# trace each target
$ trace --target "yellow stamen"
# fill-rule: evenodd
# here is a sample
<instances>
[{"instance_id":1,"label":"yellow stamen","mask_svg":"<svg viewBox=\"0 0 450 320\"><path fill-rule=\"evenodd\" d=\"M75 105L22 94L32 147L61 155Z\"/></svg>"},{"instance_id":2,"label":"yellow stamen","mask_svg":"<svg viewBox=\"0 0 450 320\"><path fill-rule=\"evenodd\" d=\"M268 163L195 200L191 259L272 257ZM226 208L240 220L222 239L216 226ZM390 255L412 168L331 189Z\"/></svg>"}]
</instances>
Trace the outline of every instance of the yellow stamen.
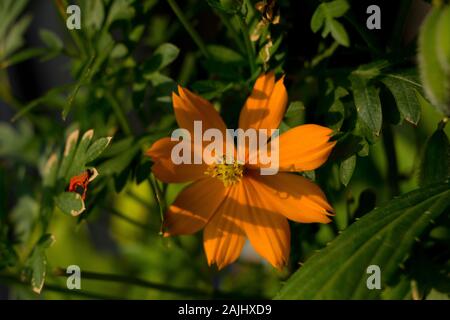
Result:
<instances>
[{"instance_id":1,"label":"yellow stamen","mask_svg":"<svg viewBox=\"0 0 450 320\"><path fill-rule=\"evenodd\" d=\"M211 164L205 172L205 174L210 176L216 178L220 179L224 184L227 187L231 186L240 181L243 175L244 169L244 165L237 163L239 162L228 163L225 162L221 163Z\"/></svg>"}]
</instances>

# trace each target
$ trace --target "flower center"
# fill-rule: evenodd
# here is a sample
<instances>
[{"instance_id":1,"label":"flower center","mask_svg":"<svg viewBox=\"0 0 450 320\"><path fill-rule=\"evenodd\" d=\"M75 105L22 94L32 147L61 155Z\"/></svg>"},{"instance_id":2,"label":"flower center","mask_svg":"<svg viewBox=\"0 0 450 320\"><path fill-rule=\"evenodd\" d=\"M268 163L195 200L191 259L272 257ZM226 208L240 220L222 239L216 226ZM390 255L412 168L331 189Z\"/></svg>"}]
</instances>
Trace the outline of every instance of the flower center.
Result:
<instances>
[{"instance_id":1,"label":"flower center","mask_svg":"<svg viewBox=\"0 0 450 320\"><path fill-rule=\"evenodd\" d=\"M231 163L225 163L227 162L213 164L209 166L209 167L205 172L205 174L215 178L219 179L223 182L226 187L233 185L241 180L244 172L244 165L237 162L236 160Z\"/></svg>"}]
</instances>

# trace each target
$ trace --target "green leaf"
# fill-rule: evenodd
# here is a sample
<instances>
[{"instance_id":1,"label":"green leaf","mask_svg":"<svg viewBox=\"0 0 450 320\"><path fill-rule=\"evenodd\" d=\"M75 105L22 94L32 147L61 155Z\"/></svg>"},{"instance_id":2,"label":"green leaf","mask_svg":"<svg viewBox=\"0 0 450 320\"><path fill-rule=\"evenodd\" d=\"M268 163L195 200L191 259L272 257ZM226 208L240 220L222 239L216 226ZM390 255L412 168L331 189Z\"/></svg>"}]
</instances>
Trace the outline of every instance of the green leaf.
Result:
<instances>
[{"instance_id":1,"label":"green leaf","mask_svg":"<svg viewBox=\"0 0 450 320\"><path fill-rule=\"evenodd\" d=\"M97 139L88 149L87 149L85 157L85 163L88 163L94 160L99 157L108 146L112 138L113 137L105 137Z\"/></svg>"},{"instance_id":2,"label":"green leaf","mask_svg":"<svg viewBox=\"0 0 450 320\"><path fill-rule=\"evenodd\" d=\"M436 36L438 45L436 46L438 59L442 67L446 72L448 77L450 74L450 40L449 42L450 36L450 4L444 7L440 17L439 22L437 26L437 32Z\"/></svg>"},{"instance_id":3,"label":"green leaf","mask_svg":"<svg viewBox=\"0 0 450 320\"><path fill-rule=\"evenodd\" d=\"M305 112L305 107L302 101L294 101L290 103L285 114L285 116L286 118L297 117Z\"/></svg>"},{"instance_id":4,"label":"green leaf","mask_svg":"<svg viewBox=\"0 0 450 320\"><path fill-rule=\"evenodd\" d=\"M218 62L227 64L231 64L242 65L246 63L244 57L235 51L227 47L219 45L209 45L208 44L207 49L210 55L210 58Z\"/></svg>"},{"instance_id":5,"label":"green leaf","mask_svg":"<svg viewBox=\"0 0 450 320\"><path fill-rule=\"evenodd\" d=\"M139 184L146 180L148 178L149 178L151 171L152 162L148 160L144 160L137 166L135 175L136 183Z\"/></svg>"},{"instance_id":6,"label":"green leaf","mask_svg":"<svg viewBox=\"0 0 450 320\"><path fill-rule=\"evenodd\" d=\"M0 3L0 39L5 39L8 29L11 25L17 18L27 5L28 0L2 0Z\"/></svg>"},{"instance_id":7,"label":"green leaf","mask_svg":"<svg viewBox=\"0 0 450 320\"><path fill-rule=\"evenodd\" d=\"M143 71L146 75L151 74L162 69L167 66L174 61L177 57L179 53L179 49L172 44L168 43L164 43L157 48L152 56L149 60L144 63L143 67Z\"/></svg>"},{"instance_id":8,"label":"green leaf","mask_svg":"<svg viewBox=\"0 0 450 320\"><path fill-rule=\"evenodd\" d=\"M331 32L334 39L340 44L344 46L348 47L350 43L348 35L345 29L342 24L335 19L343 16L349 8L349 3L345 0L336 0L334 1L321 3L317 8L314 13L311 20L310 27L311 25L311 29L315 34L323 25L323 28L321 36L324 38Z\"/></svg>"},{"instance_id":9,"label":"green leaf","mask_svg":"<svg viewBox=\"0 0 450 320\"><path fill-rule=\"evenodd\" d=\"M331 33L334 39L340 44L346 47L350 46L350 41L347 33L345 29L341 23L334 19L329 19L328 22Z\"/></svg>"},{"instance_id":10,"label":"green leaf","mask_svg":"<svg viewBox=\"0 0 450 320\"><path fill-rule=\"evenodd\" d=\"M66 181L70 180L70 178L74 176L79 174L85 170L87 151L91 143L94 133L93 128L84 133L77 147L75 154L67 172L65 176Z\"/></svg>"},{"instance_id":11,"label":"green leaf","mask_svg":"<svg viewBox=\"0 0 450 320\"><path fill-rule=\"evenodd\" d=\"M6 34L4 38L0 38L0 60L2 60L10 55L20 48L24 43L25 39L24 38L24 34L26 30L31 22L31 16L27 15L20 19L15 24L11 26L9 30Z\"/></svg>"},{"instance_id":12,"label":"green leaf","mask_svg":"<svg viewBox=\"0 0 450 320\"><path fill-rule=\"evenodd\" d=\"M321 5L319 5L315 11L312 17L310 26L312 31L315 33L322 27L325 21L325 16Z\"/></svg>"},{"instance_id":13,"label":"green leaf","mask_svg":"<svg viewBox=\"0 0 450 320\"><path fill-rule=\"evenodd\" d=\"M34 199L29 196L22 196L10 214L10 221L12 222L14 233L14 238L20 243L24 243L28 241L33 231L36 224L39 212L39 205Z\"/></svg>"},{"instance_id":14,"label":"green leaf","mask_svg":"<svg viewBox=\"0 0 450 320\"><path fill-rule=\"evenodd\" d=\"M118 20L123 20L130 19L134 16L135 12L134 8L131 5L134 0L114 0L111 4L107 18L105 24L107 28L114 22ZM93 1L88 1L91 2Z\"/></svg>"},{"instance_id":15,"label":"green leaf","mask_svg":"<svg viewBox=\"0 0 450 320\"><path fill-rule=\"evenodd\" d=\"M413 85L410 82L398 80L403 77L398 77L388 75L380 80L384 83L394 97L399 111L403 118L407 121L416 125L419 121L420 117L420 104L418 100L416 95L416 91L417 87Z\"/></svg>"},{"instance_id":16,"label":"green leaf","mask_svg":"<svg viewBox=\"0 0 450 320\"><path fill-rule=\"evenodd\" d=\"M193 89L201 94L204 98L209 100L219 96L223 94L225 92L233 87L233 83L226 83L221 81L207 80L200 80L192 84L192 89Z\"/></svg>"},{"instance_id":17,"label":"green leaf","mask_svg":"<svg viewBox=\"0 0 450 320\"><path fill-rule=\"evenodd\" d=\"M206 0L207 2L211 7L221 11L227 14L235 14L239 11L241 7L241 3L239 1L233 0Z\"/></svg>"},{"instance_id":18,"label":"green leaf","mask_svg":"<svg viewBox=\"0 0 450 320\"><path fill-rule=\"evenodd\" d=\"M341 183L345 186L347 186L353 174L356 164L356 155L352 155L352 156L348 158L341 162L339 171Z\"/></svg>"},{"instance_id":19,"label":"green leaf","mask_svg":"<svg viewBox=\"0 0 450 320\"><path fill-rule=\"evenodd\" d=\"M72 163L74 158L78 141L79 135L79 130L77 129L72 130L68 130L67 138L66 139L64 151L62 157L61 165L59 167L58 174L58 178L65 178Z\"/></svg>"},{"instance_id":20,"label":"green leaf","mask_svg":"<svg viewBox=\"0 0 450 320\"><path fill-rule=\"evenodd\" d=\"M285 284L275 299L374 299L380 296L381 290L369 290L366 283L368 276L367 267L371 265L378 265L381 270L382 290L391 283L399 269L399 265L407 259L413 245L431 223L450 207L450 185L446 183L416 190L392 200L385 205L372 211L353 224L324 248L306 261L300 268Z\"/></svg>"},{"instance_id":21,"label":"green leaf","mask_svg":"<svg viewBox=\"0 0 450 320\"><path fill-rule=\"evenodd\" d=\"M83 15L82 20L83 26L83 30L86 30L88 33L93 34L99 30L100 30L104 20L105 12L104 3L103 1L81 0L80 3L80 7Z\"/></svg>"},{"instance_id":22,"label":"green leaf","mask_svg":"<svg viewBox=\"0 0 450 320\"><path fill-rule=\"evenodd\" d=\"M123 44L121 43L119 43L115 45L111 53L111 58L116 59L122 58L126 56L128 52L128 51L127 47Z\"/></svg>"},{"instance_id":23,"label":"green leaf","mask_svg":"<svg viewBox=\"0 0 450 320\"><path fill-rule=\"evenodd\" d=\"M64 45L62 41L59 37L58 35L51 31L46 29L42 29L39 31L39 35L41 39L45 44L48 48L54 51L60 51L63 49Z\"/></svg>"},{"instance_id":24,"label":"green leaf","mask_svg":"<svg viewBox=\"0 0 450 320\"><path fill-rule=\"evenodd\" d=\"M444 130L440 128L433 133L433 134L427 141L421 157L421 162L419 174L419 182L421 186L425 186L431 184L444 181L446 179L450 176L450 142Z\"/></svg>"},{"instance_id":25,"label":"green leaf","mask_svg":"<svg viewBox=\"0 0 450 320\"><path fill-rule=\"evenodd\" d=\"M47 260L45 252L47 248L49 248L55 241L55 237L51 234L44 234L40 239L33 249L30 255L27 259L25 265L24 274L30 278L31 284L33 291L39 294L43 287L45 281L46 273Z\"/></svg>"},{"instance_id":26,"label":"green leaf","mask_svg":"<svg viewBox=\"0 0 450 320\"><path fill-rule=\"evenodd\" d=\"M68 98L67 104L65 106L63 110L62 115L63 120L66 120L67 116L69 113L71 109L79 90L83 84L89 80L92 76L94 73L93 71L95 67L94 62L96 61L95 56L93 54L84 66L80 79L77 82L74 88Z\"/></svg>"},{"instance_id":27,"label":"green leaf","mask_svg":"<svg viewBox=\"0 0 450 320\"><path fill-rule=\"evenodd\" d=\"M443 113L448 116L450 115L450 72L445 72L439 61L438 48L440 48L441 44L437 39L438 25L442 10L434 7L425 20L421 28L419 36L419 68L422 81L426 93L433 106ZM444 42L449 40L444 39Z\"/></svg>"},{"instance_id":28,"label":"green leaf","mask_svg":"<svg viewBox=\"0 0 450 320\"><path fill-rule=\"evenodd\" d=\"M104 175L109 175L118 174L122 172L130 163L133 159L136 154L139 150L139 146L134 145L129 149L125 152L119 154L109 159L98 166L98 170L99 174Z\"/></svg>"},{"instance_id":29,"label":"green leaf","mask_svg":"<svg viewBox=\"0 0 450 320\"><path fill-rule=\"evenodd\" d=\"M345 97L350 94L345 88L341 87L337 87L333 93L333 102L325 116L325 121L328 127L338 132L344 122L345 114L345 106L341 99L341 98Z\"/></svg>"},{"instance_id":30,"label":"green leaf","mask_svg":"<svg viewBox=\"0 0 450 320\"><path fill-rule=\"evenodd\" d=\"M351 82L354 99L358 115L363 122L375 135L379 135L381 129L382 121L382 111L381 104L377 88L370 84L369 84L368 80L362 78L358 76L351 75L349 78Z\"/></svg>"},{"instance_id":31,"label":"green leaf","mask_svg":"<svg viewBox=\"0 0 450 320\"><path fill-rule=\"evenodd\" d=\"M321 3L324 9L325 15L329 17L336 18L343 16L347 11L350 7L347 1L348 0L336 0L334 1Z\"/></svg>"},{"instance_id":32,"label":"green leaf","mask_svg":"<svg viewBox=\"0 0 450 320\"><path fill-rule=\"evenodd\" d=\"M85 205L82 199L80 194L73 192L63 192L56 197L55 202L59 209L65 214L73 216L77 216L81 214L85 209Z\"/></svg>"}]
</instances>

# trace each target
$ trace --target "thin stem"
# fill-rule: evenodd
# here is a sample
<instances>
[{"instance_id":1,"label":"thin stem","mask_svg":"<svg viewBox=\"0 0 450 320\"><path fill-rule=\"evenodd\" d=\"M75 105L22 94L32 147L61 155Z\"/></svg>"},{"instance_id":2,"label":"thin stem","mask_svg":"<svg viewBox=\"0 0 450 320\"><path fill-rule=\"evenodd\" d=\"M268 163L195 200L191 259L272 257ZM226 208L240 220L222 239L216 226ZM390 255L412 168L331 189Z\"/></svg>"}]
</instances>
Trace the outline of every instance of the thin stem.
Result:
<instances>
[{"instance_id":1,"label":"thin stem","mask_svg":"<svg viewBox=\"0 0 450 320\"><path fill-rule=\"evenodd\" d=\"M165 202L162 195L161 191L158 186L157 183L156 178L155 180L153 175L152 173L148 179L155 200L157 201L160 213L161 225L161 233L163 232L162 227L164 220Z\"/></svg>"},{"instance_id":2,"label":"thin stem","mask_svg":"<svg viewBox=\"0 0 450 320\"><path fill-rule=\"evenodd\" d=\"M135 226L141 228L148 231L149 227L127 216L122 213L116 209L112 208L109 208L105 210L107 210L113 215Z\"/></svg>"},{"instance_id":3,"label":"thin stem","mask_svg":"<svg viewBox=\"0 0 450 320\"><path fill-rule=\"evenodd\" d=\"M120 298L108 296L84 290L70 290L66 288L46 283L43 290L45 291L49 291L61 293L69 295L82 297L90 299L103 300L116 300ZM11 275L0 275L0 281L7 284L13 285L17 285L25 287L29 287L29 284L21 281L18 277Z\"/></svg>"},{"instance_id":4,"label":"thin stem","mask_svg":"<svg viewBox=\"0 0 450 320\"><path fill-rule=\"evenodd\" d=\"M77 30L67 30L76 46L83 56L87 55L86 54L82 39L80 38L78 33ZM59 13L61 19L64 24L66 23L68 17L67 16L66 9L68 6L68 4L66 0L55 0L55 4Z\"/></svg>"},{"instance_id":5,"label":"thin stem","mask_svg":"<svg viewBox=\"0 0 450 320\"><path fill-rule=\"evenodd\" d=\"M244 39L245 46L249 64L251 71L251 75L254 75L255 71L256 71L255 56L254 48L250 40L249 32L247 24L244 17L240 17L239 20L240 25Z\"/></svg>"},{"instance_id":6,"label":"thin stem","mask_svg":"<svg viewBox=\"0 0 450 320\"><path fill-rule=\"evenodd\" d=\"M209 297L214 293L212 292L206 291L193 288L183 288L175 287L170 285L157 283L149 281L142 279L131 277L124 275L111 274L101 273L86 271L82 271L81 275L82 279L96 280L101 281L107 281L128 284L161 291L184 295L191 297ZM63 268L57 268L54 273L57 276L65 277L67 276ZM230 295L225 293L220 294L225 297L230 297Z\"/></svg>"},{"instance_id":7,"label":"thin stem","mask_svg":"<svg viewBox=\"0 0 450 320\"><path fill-rule=\"evenodd\" d=\"M381 51L380 50L375 38L374 38L372 34L369 33L365 27L361 27L358 23L353 14L349 13L348 13L343 17L345 17L359 34L366 43L371 51L375 53L377 55L379 55Z\"/></svg>"},{"instance_id":8,"label":"thin stem","mask_svg":"<svg viewBox=\"0 0 450 320\"><path fill-rule=\"evenodd\" d=\"M181 9L180 8L174 0L167 0L168 3L186 30L197 45L202 53L206 58L209 58L209 54L205 45L202 39L185 16Z\"/></svg>"},{"instance_id":9,"label":"thin stem","mask_svg":"<svg viewBox=\"0 0 450 320\"><path fill-rule=\"evenodd\" d=\"M110 93L106 93L105 96L108 101L113 109L114 112L119 123L119 124L126 135L131 136L132 132L124 113L122 109L114 97Z\"/></svg>"},{"instance_id":10,"label":"thin stem","mask_svg":"<svg viewBox=\"0 0 450 320\"><path fill-rule=\"evenodd\" d=\"M216 13L220 18L222 22L230 33L231 36L239 48L241 52L245 53L246 51L246 46L239 34L230 21L232 17L227 15L222 12L218 10L215 10Z\"/></svg>"}]
</instances>

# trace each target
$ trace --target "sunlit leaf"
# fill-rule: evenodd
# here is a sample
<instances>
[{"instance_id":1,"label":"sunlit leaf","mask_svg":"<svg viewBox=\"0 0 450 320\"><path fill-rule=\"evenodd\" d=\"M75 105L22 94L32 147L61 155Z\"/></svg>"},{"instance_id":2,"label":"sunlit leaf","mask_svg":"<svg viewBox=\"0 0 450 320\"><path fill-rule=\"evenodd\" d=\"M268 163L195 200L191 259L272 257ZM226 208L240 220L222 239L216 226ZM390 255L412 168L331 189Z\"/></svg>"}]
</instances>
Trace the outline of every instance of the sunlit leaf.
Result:
<instances>
[{"instance_id":1,"label":"sunlit leaf","mask_svg":"<svg viewBox=\"0 0 450 320\"><path fill-rule=\"evenodd\" d=\"M433 134L426 143L421 157L421 163L419 171L419 177L420 185L423 186L443 181L450 176L450 142L445 132L442 128L438 128Z\"/></svg>"},{"instance_id":2,"label":"sunlit leaf","mask_svg":"<svg viewBox=\"0 0 450 320\"><path fill-rule=\"evenodd\" d=\"M55 202L59 209L64 213L71 216L77 216L81 214L85 209L85 205L82 199L80 194L73 192L64 192L56 197Z\"/></svg>"},{"instance_id":3,"label":"sunlit leaf","mask_svg":"<svg viewBox=\"0 0 450 320\"><path fill-rule=\"evenodd\" d=\"M373 265L379 266L382 273L381 278L382 288L386 288L399 269L399 265L407 259L413 244L419 238L429 225L450 207L450 185L446 183L432 186L414 191L392 200L385 205L363 216L359 221L355 222L325 248L308 259L283 287L275 299L371 299L380 297L381 290L369 290L366 282L369 275L366 271L368 266Z\"/></svg>"}]
</instances>

